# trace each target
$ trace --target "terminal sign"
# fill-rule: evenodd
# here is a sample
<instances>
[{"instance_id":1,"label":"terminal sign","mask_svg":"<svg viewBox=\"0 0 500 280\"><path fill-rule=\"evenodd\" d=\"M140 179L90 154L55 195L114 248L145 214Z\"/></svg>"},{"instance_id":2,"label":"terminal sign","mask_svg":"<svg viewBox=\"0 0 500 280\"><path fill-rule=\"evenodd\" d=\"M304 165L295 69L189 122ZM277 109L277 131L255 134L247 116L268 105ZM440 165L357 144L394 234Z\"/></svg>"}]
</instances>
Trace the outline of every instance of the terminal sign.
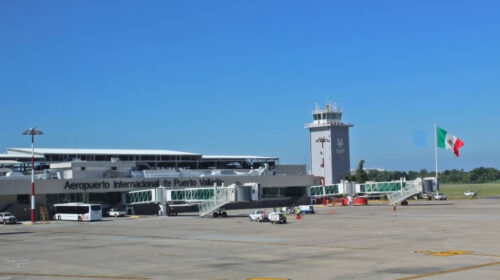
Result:
<instances>
[{"instance_id":1,"label":"terminal sign","mask_svg":"<svg viewBox=\"0 0 500 280\"><path fill-rule=\"evenodd\" d=\"M74 182L66 181L64 188L66 190L80 190L87 191L104 189L103 190L121 189L152 188L156 188L161 186L168 187L187 187L208 186L212 186L215 184L220 185L224 183L224 181L218 178L213 179L211 178L200 178L198 179L162 179L152 180L130 181L117 180L92 182Z\"/></svg>"}]
</instances>

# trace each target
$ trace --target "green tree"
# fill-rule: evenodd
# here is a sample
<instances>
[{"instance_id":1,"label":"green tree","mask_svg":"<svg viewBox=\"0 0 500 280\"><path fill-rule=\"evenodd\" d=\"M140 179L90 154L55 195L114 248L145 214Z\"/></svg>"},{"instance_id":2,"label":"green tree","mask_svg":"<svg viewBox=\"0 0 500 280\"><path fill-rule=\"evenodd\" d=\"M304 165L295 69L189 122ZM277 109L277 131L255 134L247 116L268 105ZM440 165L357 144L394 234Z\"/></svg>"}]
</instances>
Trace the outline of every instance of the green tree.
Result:
<instances>
[{"instance_id":1,"label":"green tree","mask_svg":"<svg viewBox=\"0 0 500 280\"><path fill-rule=\"evenodd\" d=\"M415 180L418 176L419 178L419 173L415 171L408 171L409 180Z\"/></svg>"},{"instance_id":2,"label":"green tree","mask_svg":"<svg viewBox=\"0 0 500 280\"><path fill-rule=\"evenodd\" d=\"M368 176L365 170L364 171L364 166L365 160L360 160L358 167L356 170L355 175L356 182L360 183L364 183L368 180Z\"/></svg>"},{"instance_id":3,"label":"green tree","mask_svg":"<svg viewBox=\"0 0 500 280\"><path fill-rule=\"evenodd\" d=\"M355 181L355 176L350 174L350 172L346 172L346 173L342 175L342 179L344 180L351 181L349 182Z\"/></svg>"}]
</instances>

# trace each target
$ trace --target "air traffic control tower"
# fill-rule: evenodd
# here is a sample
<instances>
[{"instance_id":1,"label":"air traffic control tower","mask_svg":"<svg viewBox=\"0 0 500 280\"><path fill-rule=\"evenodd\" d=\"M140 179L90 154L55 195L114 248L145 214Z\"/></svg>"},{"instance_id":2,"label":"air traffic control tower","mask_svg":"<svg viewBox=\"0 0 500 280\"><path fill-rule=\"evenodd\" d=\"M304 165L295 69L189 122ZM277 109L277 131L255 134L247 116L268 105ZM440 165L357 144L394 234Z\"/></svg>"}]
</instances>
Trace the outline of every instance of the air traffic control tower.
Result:
<instances>
[{"instance_id":1,"label":"air traffic control tower","mask_svg":"<svg viewBox=\"0 0 500 280\"><path fill-rule=\"evenodd\" d=\"M339 183L342 176L350 171L350 160L349 129L354 124L342 122L342 110L335 105L326 104L325 109L320 109L317 105L315 111L313 111L313 121L305 126L310 132L310 163L312 175L325 178L325 185Z\"/></svg>"}]
</instances>

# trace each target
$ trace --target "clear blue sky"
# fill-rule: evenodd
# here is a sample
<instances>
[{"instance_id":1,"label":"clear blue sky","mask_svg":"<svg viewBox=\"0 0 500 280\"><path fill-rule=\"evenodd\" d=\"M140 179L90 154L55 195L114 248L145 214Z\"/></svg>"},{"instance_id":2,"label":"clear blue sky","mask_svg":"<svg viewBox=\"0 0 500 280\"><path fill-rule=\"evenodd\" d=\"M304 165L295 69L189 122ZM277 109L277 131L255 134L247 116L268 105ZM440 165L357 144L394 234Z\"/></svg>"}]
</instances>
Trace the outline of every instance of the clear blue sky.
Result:
<instances>
[{"instance_id":1,"label":"clear blue sky","mask_svg":"<svg viewBox=\"0 0 500 280\"><path fill-rule=\"evenodd\" d=\"M500 3L495 1L182 1L0 1L0 91L2 114L0 148L29 146L29 139L21 134L23 129L36 125L46 133L37 139L38 147L115 148L159 148L213 154L249 154L281 157L281 163L308 163L308 134L303 125L309 121L316 102L336 101L344 110L344 120L355 123L351 131L351 163L354 168L360 159L366 159L366 166L400 170L427 168L432 170L434 165L433 123L464 139L465 144L459 159L446 150L439 150L441 169L462 168L467 170L479 166L500 167Z\"/></svg>"}]
</instances>

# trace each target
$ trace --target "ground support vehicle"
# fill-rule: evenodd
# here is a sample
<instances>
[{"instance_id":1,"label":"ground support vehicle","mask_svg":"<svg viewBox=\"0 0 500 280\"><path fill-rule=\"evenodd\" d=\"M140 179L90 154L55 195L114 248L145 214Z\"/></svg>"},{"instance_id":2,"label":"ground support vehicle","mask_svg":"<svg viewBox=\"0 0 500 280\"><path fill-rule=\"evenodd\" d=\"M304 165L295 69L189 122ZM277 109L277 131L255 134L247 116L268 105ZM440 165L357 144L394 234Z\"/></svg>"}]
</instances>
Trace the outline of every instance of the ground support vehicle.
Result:
<instances>
[{"instance_id":1,"label":"ground support vehicle","mask_svg":"<svg viewBox=\"0 0 500 280\"><path fill-rule=\"evenodd\" d=\"M251 222L252 221L263 222L268 221L268 216L264 211L260 210L257 210L252 213L249 214L249 218Z\"/></svg>"},{"instance_id":2,"label":"ground support vehicle","mask_svg":"<svg viewBox=\"0 0 500 280\"><path fill-rule=\"evenodd\" d=\"M300 205L299 207L301 215L302 214L315 214L314 206L310 205Z\"/></svg>"},{"instance_id":3,"label":"ground support vehicle","mask_svg":"<svg viewBox=\"0 0 500 280\"><path fill-rule=\"evenodd\" d=\"M268 218L271 223L274 224L274 223L285 224L287 223L287 221L286 217L283 212L271 212L270 214L269 212Z\"/></svg>"},{"instance_id":4,"label":"ground support vehicle","mask_svg":"<svg viewBox=\"0 0 500 280\"><path fill-rule=\"evenodd\" d=\"M469 197L476 197L477 195L477 193L470 190L469 190L465 192L464 191L464 196Z\"/></svg>"},{"instance_id":5,"label":"ground support vehicle","mask_svg":"<svg viewBox=\"0 0 500 280\"><path fill-rule=\"evenodd\" d=\"M295 207L283 207L282 209L282 213L283 212L287 214L295 214L296 212Z\"/></svg>"},{"instance_id":6,"label":"ground support vehicle","mask_svg":"<svg viewBox=\"0 0 500 280\"><path fill-rule=\"evenodd\" d=\"M227 217L227 212L222 210L222 209L217 210L219 211L214 211L213 213L213 217L216 218L220 216L223 217Z\"/></svg>"},{"instance_id":7,"label":"ground support vehicle","mask_svg":"<svg viewBox=\"0 0 500 280\"><path fill-rule=\"evenodd\" d=\"M436 200L446 200L447 198L448 197L444 194L437 194L432 197Z\"/></svg>"},{"instance_id":8,"label":"ground support vehicle","mask_svg":"<svg viewBox=\"0 0 500 280\"><path fill-rule=\"evenodd\" d=\"M0 223L5 224L15 224L17 223L17 219L14 215L9 212L1 212L0 215Z\"/></svg>"},{"instance_id":9,"label":"ground support vehicle","mask_svg":"<svg viewBox=\"0 0 500 280\"><path fill-rule=\"evenodd\" d=\"M115 217L124 217L126 215L126 211L124 210L117 209L111 208L113 209L111 209L106 213L110 216Z\"/></svg>"},{"instance_id":10,"label":"ground support vehicle","mask_svg":"<svg viewBox=\"0 0 500 280\"><path fill-rule=\"evenodd\" d=\"M432 200L432 194L430 193L420 193L418 196L418 198L428 200Z\"/></svg>"}]
</instances>

